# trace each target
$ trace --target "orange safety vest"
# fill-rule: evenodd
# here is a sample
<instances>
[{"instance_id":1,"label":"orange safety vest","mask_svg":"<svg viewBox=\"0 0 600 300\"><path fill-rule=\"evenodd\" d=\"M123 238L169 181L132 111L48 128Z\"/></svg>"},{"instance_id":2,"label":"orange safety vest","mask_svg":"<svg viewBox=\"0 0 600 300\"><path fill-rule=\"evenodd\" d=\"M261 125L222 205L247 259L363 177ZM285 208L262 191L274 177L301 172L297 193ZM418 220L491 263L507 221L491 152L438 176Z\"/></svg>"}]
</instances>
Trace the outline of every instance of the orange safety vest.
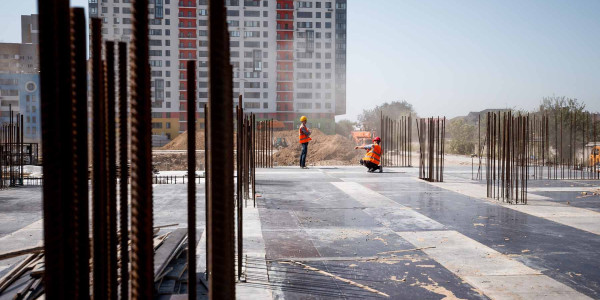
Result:
<instances>
[{"instance_id":1,"label":"orange safety vest","mask_svg":"<svg viewBox=\"0 0 600 300\"><path fill-rule=\"evenodd\" d=\"M381 148L379 145L373 144L372 148L368 151L363 159L363 161L369 161L378 165L380 164Z\"/></svg>"},{"instance_id":2,"label":"orange safety vest","mask_svg":"<svg viewBox=\"0 0 600 300\"><path fill-rule=\"evenodd\" d=\"M303 127L300 127L299 130L299 141L302 145L302 143L306 143L312 140L309 136L303 133L301 129Z\"/></svg>"}]
</instances>

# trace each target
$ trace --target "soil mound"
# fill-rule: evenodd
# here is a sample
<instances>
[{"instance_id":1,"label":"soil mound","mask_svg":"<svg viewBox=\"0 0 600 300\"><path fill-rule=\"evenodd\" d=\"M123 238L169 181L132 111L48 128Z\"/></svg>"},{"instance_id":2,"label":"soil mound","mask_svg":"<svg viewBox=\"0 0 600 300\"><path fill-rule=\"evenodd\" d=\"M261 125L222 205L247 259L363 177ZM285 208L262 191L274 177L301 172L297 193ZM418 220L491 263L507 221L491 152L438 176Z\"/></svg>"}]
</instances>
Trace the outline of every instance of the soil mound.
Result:
<instances>
[{"instance_id":1,"label":"soil mound","mask_svg":"<svg viewBox=\"0 0 600 300\"><path fill-rule=\"evenodd\" d=\"M353 141L340 135L327 135L317 129L312 129L311 140L308 147L307 165L349 165L358 164L359 160L364 156L365 150L355 150ZM282 166L299 165L299 158L301 150L301 145L298 141L298 130L289 130L274 133L275 138L285 138L289 146L281 149L273 155L274 159L278 166Z\"/></svg>"},{"instance_id":2,"label":"soil mound","mask_svg":"<svg viewBox=\"0 0 600 300\"><path fill-rule=\"evenodd\" d=\"M160 150L187 150L187 145L188 147L187 140L188 137L187 130L179 135L169 143L160 148ZM196 131L196 150L205 150L205 138L204 131Z\"/></svg>"},{"instance_id":3,"label":"soil mound","mask_svg":"<svg viewBox=\"0 0 600 300\"><path fill-rule=\"evenodd\" d=\"M311 141L308 148L307 165L351 165L358 164L358 162L365 154L365 150L355 150L353 141L340 135L327 135L317 129L312 129ZM286 166L299 165L299 158L301 150L301 145L298 141L298 130L288 130L286 131L274 131L274 138L285 138L288 145L288 147L280 149L273 155L274 161L277 166ZM160 148L160 150L187 150L187 131L182 133L166 145ZM201 150L205 150L204 139L204 131L200 131L196 133L196 149ZM177 165L181 162L171 160L178 160L174 157L165 158L165 166L171 164Z\"/></svg>"}]
</instances>

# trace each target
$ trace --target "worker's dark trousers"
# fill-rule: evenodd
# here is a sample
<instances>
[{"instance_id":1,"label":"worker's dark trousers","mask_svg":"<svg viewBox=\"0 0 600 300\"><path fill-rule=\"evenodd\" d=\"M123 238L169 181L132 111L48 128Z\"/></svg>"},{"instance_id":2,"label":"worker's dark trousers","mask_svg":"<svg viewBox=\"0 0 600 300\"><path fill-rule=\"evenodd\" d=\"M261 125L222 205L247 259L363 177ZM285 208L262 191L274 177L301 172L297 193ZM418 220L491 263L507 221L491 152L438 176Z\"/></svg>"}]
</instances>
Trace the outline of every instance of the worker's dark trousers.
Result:
<instances>
[{"instance_id":1,"label":"worker's dark trousers","mask_svg":"<svg viewBox=\"0 0 600 300\"><path fill-rule=\"evenodd\" d=\"M300 157L300 167L305 167L306 165L306 160L307 152L308 142L304 143L302 143L302 149Z\"/></svg>"},{"instance_id":2,"label":"worker's dark trousers","mask_svg":"<svg viewBox=\"0 0 600 300\"><path fill-rule=\"evenodd\" d=\"M377 170L380 168L379 165L376 164L370 161L366 161L361 159L360 163L368 168L368 169Z\"/></svg>"}]
</instances>

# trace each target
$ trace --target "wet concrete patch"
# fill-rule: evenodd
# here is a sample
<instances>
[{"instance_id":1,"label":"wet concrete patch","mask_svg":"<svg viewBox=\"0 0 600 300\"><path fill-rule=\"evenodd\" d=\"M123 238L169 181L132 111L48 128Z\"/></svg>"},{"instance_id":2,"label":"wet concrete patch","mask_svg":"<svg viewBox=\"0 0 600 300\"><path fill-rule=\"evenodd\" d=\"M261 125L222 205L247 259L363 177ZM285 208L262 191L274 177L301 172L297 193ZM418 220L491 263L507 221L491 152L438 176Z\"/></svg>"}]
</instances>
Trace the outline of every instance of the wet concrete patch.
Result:
<instances>
[{"instance_id":1,"label":"wet concrete patch","mask_svg":"<svg viewBox=\"0 0 600 300\"><path fill-rule=\"evenodd\" d=\"M533 216L490 202L475 199L453 192L448 191L438 195L408 195L385 193L389 198L408 207L415 209L420 213L489 247L501 253L515 256L516 259L536 269L543 270L545 274L589 296L600 297L600 287L597 282L600 277L600 243L600 236L541 218ZM552 257L544 255L551 253L562 253L558 256ZM569 275L573 273L582 274L574 278Z\"/></svg>"},{"instance_id":2,"label":"wet concrete patch","mask_svg":"<svg viewBox=\"0 0 600 300\"><path fill-rule=\"evenodd\" d=\"M268 230L262 229L263 237L265 244L266 255L268 259L276 259L292 257L296 258L309 257L316 257L320 255L310 240L309 236L302 229L278 230Z\"/></svg>"},{"instance_id":3,"label":"wet concrete patch","mask_svg":"<svg viewBox=\"0 0 600 300\"><path fill-rule=\"evenodd\" d=\"M349 208L347 209L316 209L296 210L295 214L301 225L306 228L340 227L346 227L350 228L359 227L364 227L371 228L378 225L372 217L359 208Z\"/></svg>"},{"instance_id":4,"label":"wet concrete patch","mask_svg":"<svg viewBox=\"0 0 600 300\"><path fill-rule=\"evenodd\" d=\"M375 228L377 227L365 228L338 227L340 228L320 229L305 229L305 231L318 251L321 257L369 257L382 255L389 256L389 254L380 254L385 252L396 251L401 252L415 248L411 244L396 235L394 232L387 228Z\"/></svg>"},{"instance_id":5,"label":"wet concrete patch","mask_svg":"<svg viewBox=\"0 0 600 300\"><path fill-rule=\"evenodd\" d=\"M279 294L288 299L371 299L375 298L392 299L489 299L432 260L421 254L417 253L410 257L392 264L372 261L327 261L302 263L363 286L362 288L303 268L299 266L281 262L269 262L269 273L273 281L278 282ZM389 298L377 293L382 293L389 296Z\"/></svg>"},{"instance_id":6,"label":"wet concrete patch","mask_svg":"<svg viewBox=\"0 0 600 300\"><path fill-rule=\"evenodd\" d=\"M600 212L600 195L595 195L586 188L580 191L572 192L574 191L568 192L547 191L531 192L531 193L547 197L547 201L550 201L570 206L588 209L598 212Z\"/></svg>"}]
</instances>

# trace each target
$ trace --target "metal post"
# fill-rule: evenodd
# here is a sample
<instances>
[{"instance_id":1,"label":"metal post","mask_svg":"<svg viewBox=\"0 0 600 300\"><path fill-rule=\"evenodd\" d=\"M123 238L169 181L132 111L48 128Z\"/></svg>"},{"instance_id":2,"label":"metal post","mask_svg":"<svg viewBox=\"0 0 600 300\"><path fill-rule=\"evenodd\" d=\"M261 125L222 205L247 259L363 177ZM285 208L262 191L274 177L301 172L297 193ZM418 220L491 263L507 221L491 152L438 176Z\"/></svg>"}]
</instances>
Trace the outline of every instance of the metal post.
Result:
<instances>
[{"instance_id":1,"label":"metal post","mask_svg":"<svg viewBox=\"0 0 600 300\"><path fill-rule=\"evenodd\" d=\"M210 151L208 158L208 166L210 170L210 176L220 180L209 180L209 198L210 218L207 224L209 247L208 251L209 261L209 299L235 299L234 250L234 218L233 195L233 135L231 75L231 67L229 59L229 50L225 8L223 0L209 0L209 36L210 120L209 136L211 149L218 149L218 151Z\"/></svg>"},{"instance_id":2,"label":"metal post","mask_svg":"<svg viewBox=\"0 0 600 300\"><path fill-rule=\"evenodd\" d=\"M148 0L134 0L132 4L132 23L131 66L131 93L130 98L131 114L131 245L133 255L131 259L131 299L151 299L154 295L153 246L152 166L151 143L151 116L150 79L148 29Z\"/></svg>"},{"instance_id":3,"label":"metal post","mask_svg":"<svg viewBox=\"0 0 600 300\"><path fill-rule=\"evenodd\" d=\"M119 69L119 137L120 193L119 205L120 209L120 254L121 262L120 275L121 279L120 292L122 299L129 299L129 252L128 248L129 242L128 213L129 213L128 204L128 181L129 175L128 158L129 154L128 147L128 111L127 88L128 84L127 71L127 44L121 41L118 45L119 61L118 60Z\"/></svg>"},{"instance_id":4,"label":"metal post","mask_svg":"<svg viewBox=\"0 0 600 300\"><path fill-rule=\"evenodd\" d=\"M77 220L74 215L78 197L75 187L75 164L73 158L73 123L75 119L73 102L72 43L69 0L39 0L40 48L42 123L42 139L44 158L43 166L46 179L43 188L43 206L45 270L44 275L45 296L49 299L68 299L85 298L84 292L86 283L80 281L77 264L81 254L77 249L77 224L86 224L87 220ZM8 155L8 161L13 160Z\"/></svg>"},{"instance_id":5,"label":"metal post","mask_svg":"<svg viewBox=\"0 0 600 300\"><path fill-rule=\"evenodd\" d=\"M187 202L188 215L188 299L197 299L196 260L196 184L195 180L196 160L196 70L195 61L187 61L187 106L188 154L188 161L187 165L188 171L188 204Z\"/></svg>"},{"instance_id":6,"label":"metal post","mask_svg":"<svg viewBox=\"0 0 600 300\"><path fill-rule=\"evenodd\" d=\"M105 107L104 70L101 58L102 51L101 20L93 17L92 22L92 76L93 96L92 101L93 119L93 146L95 150L93 152L93 171L92 175L93 189L92 205L93 219L93 265L94 299L108 299L108 257L106 249L108 245L107 202L107 196L106 175L108 172L106 164L107 163L106 152Z\"/></svg>"}]
</instances>

